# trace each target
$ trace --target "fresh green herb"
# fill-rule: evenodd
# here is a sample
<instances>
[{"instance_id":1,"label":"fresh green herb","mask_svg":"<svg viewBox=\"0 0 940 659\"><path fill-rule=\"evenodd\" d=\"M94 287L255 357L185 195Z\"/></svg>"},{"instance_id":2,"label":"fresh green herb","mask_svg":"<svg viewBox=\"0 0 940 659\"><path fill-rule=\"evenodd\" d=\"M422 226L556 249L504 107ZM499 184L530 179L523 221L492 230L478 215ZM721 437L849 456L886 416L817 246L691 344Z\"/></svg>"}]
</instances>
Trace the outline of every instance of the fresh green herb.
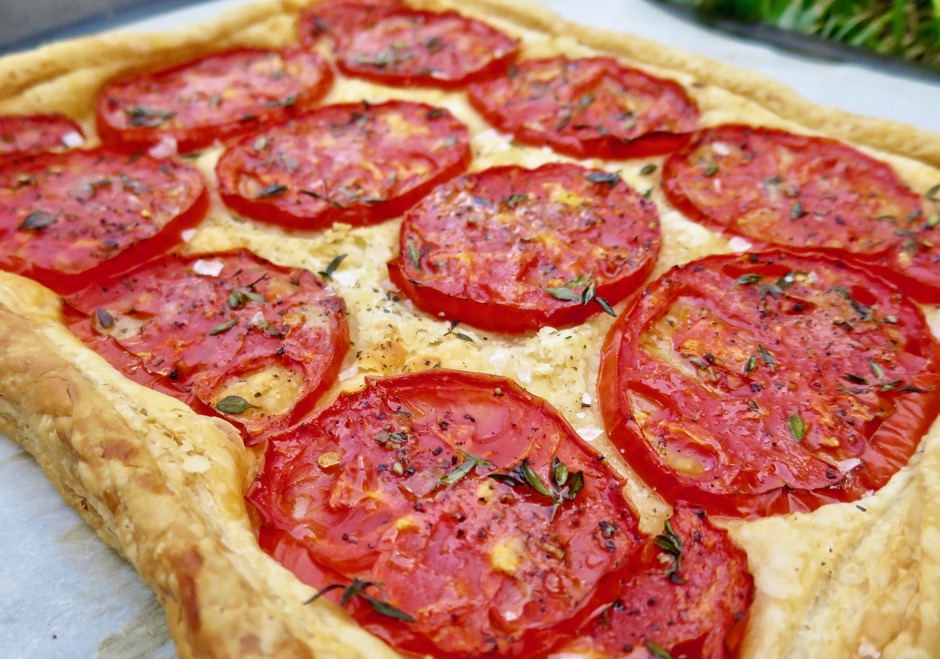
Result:
<instances>
[{"instance_id":1,"label":"fresh green herb","mask_svg":"<svg viewBox=\"0 0 940 659\"><path fill-rule=\"evenodd\" d=\"M870 367L873 374L878 380L884 380L885 373L883 369L874 359L870 359Z\"/></svg>"},{"instance_id":2,"label":"fresh green herb","mask_svg":"<svg viewBox=\"0 0 940 659\"><path fill-rule=\"evenodd\" d=\"M558 509L566 501L573 501L584 486L584 476L582 471L571 473L567 466L554 456L549 469L551 486L544 481L526 459L514 470L508 474L492 473L487 476L493 479L502 482L512 487L527 486L539 494L550 498L553 503L549 519L554 519Z\"/></svg>"},{"instance_id":3,"label":"fresh green herb","mask_svg":"<svg viewBox=\"0 0 940 659\"><path fill-rule=\"evenodd\" d=\"M385 68L399 64L413 58L415 54L411 52L404 52L399 48L393 47L380 52L372 56L366 55L355 55L353 58L356 64L381 68Z\"/></svg>"},{"instance_id":4,"label":"fresh green herb","mask_svg":"<svg viewBox=\"0 0 940 659\"><path fill-rule=\"evenodd\" d=\"M639 171L640 175L646 176L651 174L655 172L658 167L654 164L650 163L643 166Z\"/></svg>"},{"instance_id":5,"label":"fresh green herb","mask_svg":"<svg viewBox=\"0 0 940 659\"><path fill-rule=\"evenodd\" d=\"M717 174L719 170L718 164L713 161L706 161L703 173L706 177L711 177Z\"/></svg>"},{"instance_id":6,"label":"fresh green herb","mask_svg":"<svg viewBox=\"0 0 940 659\"><path fill-rule=\"evenodd\" d=\"M556 487L561 488L566 484L569 474L567 466L555 456L553 456L551 464L551 474L552 480Z\"/></svg>"},{"instance_id":7,"label":"fresh green herb","mask_svg":"<svg viewBox=\"0 0 940 659\"><path fill-rule=\"evenodd\" d=\"M615 311L608 301L604 298L599 296L595 296L594 301L601 307L604 312L613 317L618 317Z\"/></svg>"},{"instance_id":8,"label":"fresh green herb","mask_svg":"<svg viewBox=\"0 0 940 659\"><path fill-rule=\"evenodd\" d=\"M428 119L432 119L439 118L445 115L446 111L441 108L435 108L426 113L425 117Z\"/></svg>"},{"instance_id":9,"label":"fresh green herb","mask_svg":"<svg viewBox=\"0 0 940 659\"><path fill-rule=\"evenodd\" d=\"M268 138L264 133L256 139L252 145L252 149L256 152L259 152L266 148L269 142Z\"/></svg>"},{"instance_id":10,"label":"fresh green herb","mask_svg":"<svg viewBox=\"0 0 940 659\"><path fill-rule=\"evenodd\" d=\"M658 535L654 539L654 545L670 556L672 560L672 564L668 573L669 578L674 582L679 580L678 574L681 569L681 560L683 552L683 547L681 539L675 532L672 526L670 520L666 520L663 533Z\"/></svg>"},{"instance_id":11,"label":"fresh green herb","mask_svg":"<svg viewBox=\"0 0 940 659\"><path fill-rule=\"evenodd\" d=\"M757 365L757 356L752 354L749 358L745 366L744 371L744 375L749 375L756 369Z\"/></svg>"},{"instance_id":12,"label":"fresh green herb","mask_svg":"<svg viewBox=\"0 0 940 659\"><path fill-rule=\"evenodd\" d=\"M255 198L258 199L282 195L288 190L288 186L278 183L274 183L261 189Z\"/></svg>"},{"instance_id":13,"label":"fresh green herb","mask_svg":"<svg viewBox=\"0 0 940 659\"><path fill-rule=\"evenodd\" d=\"M934 202L940 202L940 184L936 184L927 190L924 196L927 200Z\"/></svg>"},{"instance_id":14,"label":"fresh green herb","mask_svg":"<svg viewBox=\"0 0 940 659\"><path fill-rule=\"evenodd\" d=\"M564 127L568 125L572 119L572 114L568 113L563 116L555 126L555 131L561 131Z\"/></svg>"},{"instance_id":15,"label":"fresh green herb","mask_svg":"<svg viewBox=\"0 0 940 659\"><path fill-rule=\"evenodd\" d=\"M755 273L747 273L749 274L742 275L737 278L734 283L735 286L742 285L752 285L761 282L764 277Z\"/></svg>"},{"instance_id":16,"label":"fresh green herb","mask_svg":"<svg viewBox=\"0 0 940 659\"><path fill-rule=\"evenodd\" d=\"M240 287L231 290L227 300L228 304L231 309L237 309L251 301L262 303L266 302L265 298L259 294L255 293L250 287Z\"/></svg>"},{"instance_id":17,"label":"fresh green herb","mask_svg":"<svg viewBox=\"0 0 940 659\"><path fill-rule=\"evenodd\" d=\"M791 219L798 219L808 214L803 210L803 209L800 201L796 201L791 205L790 214Z\"/></svg>"},{"instance_id":18,"label":"fresh green herb","mask_svg":"<svg viewBox=\"0 0 940 659\"><path fill-rule=\"evenodd\" d=\"M56 222L57 216L42 210L37 210L28 214L24 220L19 226L19 230L24 230L35 231L46 227Z\"/></svg>"},{"instance_id":19,"label":"fresh green herb","mask_svg":"<svg viewBox=\"0 0 940 659\"><path fill-rule=\"evenodd\" d=\"M217 335L225 332L232 328L237 324L238 320L237 318L232 318L225 322L219 324L207 331L208 336L212 336Z\"/></svg>"},{"instance_id":20,"label":"fresh green herb","mask_svg":"<svg viewBox=\"0 0 940 659\"><path fill-rule=\"evenodd\" d=\"M330 261L325 270L317 272L326 279L330 280L332 279L332 275L338 268L343 261L347 256L347 254L340 254Z\"/></svg>"},{"instance_id":21,"label":"fresh green herb","mask_svg":"<svg viewBox=\"0 0 940 659\"><path fill-rule=\"evenodd\" d=\"M510 208L514 208L528 198L527 194L514 194L509 197L502 202Z\"/></svg>"},{"instance_id":22,"label":"fresh green herb","mask_svg":"<svg viewBox=\"0 0 940 659\"><path fill-rule=\"evenodd\" d=\"M242 397L235 395L229 395L216 403L215 408L224 414L237 415L244 413L247 409L258 407L249 403Z\"/></svg>"},{"instance_id":23,"label":"fresh green herb","mask_svg":"<svg viewBox=\"0 0 940 659\"><path fill-rule=\"evenodd\" d=\"M842 377L849 382L860 385L867 385L868 381L864 378L860 376L850 373L845 373Z\"/></svg>"},{"instance_id":24,"label":"fresh green herb","mask_svg":"<svg viewBox=\"0 0 940 659\"><path fill-rule=\"evenodd\" d=\"M457 449L463 458L463 462L442 476L439 480L439 484L444 485L450 485L457 482L472 471L476 467L493 468L494 464L490 461L479 456Z\"/></svg>"},{"instance_id":25,"label":"fresh green herb","mask_svg":"<svg viewBox=\"0 0 940 659\"><path fill-rule=\"evenodd\" d=\"M444 45L440 37L435 36L426 40L424 44L427 50L432 53L437 52L443 49Z\"/></svg>"},{"instance_id":26,"label":"fresh green herb","mask_svg":"<svg viewBox=\"0 0 940 659\"><path fill-rule=\"evenodd\" d=\"M408 259L416 269L421 269L420 254L419 250L413 242L409 242L406 248L406 255Z\"/></svg>"},{"instance_id":27,"label":"fresh green herb","mask_svg":"<svg viewBox=\"0 0 940 659\"><path fill-rule=\"evenodd\" d=\"M577 497L578 493L582 490L585 482L583 473L581 470L570 475L567 492L564 493L564 498L569 501L573 501Z\"/></svg>"},{"instance_id":28,"label":"fresh green herb","mask_svg":"<svg viewBox=\"0 0 940 659\"><path fill-rule=\"evenodd\" d=\"M140 105L133 106L124 108L124 113L128 118L130 125L135 127L154 128L161 125L176 115L175 111L164 110L157 108L151 108Z\"/></svg>"},{"instance_id":29,"label":"fresh green herb","mask_svg":"<svg viewBox=\"0 0 940 659\"><path fill-rule=\"evenodd\" d=\"M762 360L768 367L771 373L775 372L776 363L775 356L762 345L759 344L758 347L759 353Z\"/></svg>"},{"instance_id":30,"label":"fresh green herb","mask_svg":"<svg viewBox=\"0 0 940 659\"><path fill-rule=\"evenodd\" d=\"M801 415L797 412L792 415L788 418L787 423L790 432L795 441L800 442L803 440L806 428L805 423Z\"/></svg>"},{"instance_id":31,"label":"fresh green herb","mask_svg":"<svg viewBox=\"0 0 940 659\"><path fill-rule=\"evenodd\" d=\"M387 602L380 582L365 581L354 578L348 586L337 584L329 584L303 603L310 604L329 592L338 589L343 589L340 599L340 605L344 607L355 597L360 597L369 603L373 610L382 615L398 620L411 623L416 621L412 616ZM366 593L366 589L375 588L380 592L381 599Z\"/></svg>"},{"instance_id":32,"label":"fresh green herb","mask_svg":"<svg viewBox=\"0 0 940 659\"><path fill-rule=\"evenodd\" d=\"M453 334L455 338L467 342L474 342L473 338L468 335L461 333L457 332Z\"/></svg>"},{"instance_id":33,"label":"fresh green herb","mask_svg":"<svg viewBox=\"0 0 940 659\"><path fill-rule=\"evenodd\" d=\"M652 641L647 640L643 642L652 655L658 659L674 659L674 657L666 650Z\"/></svg>"},{"instance_id":34,"label":"fresh green herb","mask_svg":"<svg viewBox=\"0 0 940 659\"><path fill-rule=\"evenodd\" d=\"M882 54L903 58L940 71L940 6L933 0L698 0L670 0L670 4L686 5L704 12L708 20L729 19L751 24L764 23L785 30L843 43L851 47L869 49Z\"/></svg>"},{"instance_id":35,"label":"fresh green herb","mask_svg":"<svg viewBox=\"0 0 940 659\"><path fill-rule=\"evenodd\" d=\"M565 287L557 287L555 288L547 288L545 289L553 298L564 301L581 301L581 295L572 289Z\"/></svg>"},{"instance_id":36,"label":"fresh green herb","mask_svg":"<svg viewBox=\"0 0 940 659\"><path fill-rule=\"evenodd\" d=\"M329 204L337 208L343 208L343 205L327 196L321 194L310 190L303 189L298 192L303 195L309 196Z\"/></svg>"},{"instance_id":37,"label":"fresh green herb","mask_svg":"<svg viewBox=\"0 0 940 659\"><path fill-rule=\"evenodd\" d=\"M589 182L600 184L605 183L610 187L614 187L621 179L621 178L618 172L595 171L591 171L584 175Z\"/></svg>"},{"instance_id":38,"label":"fresh green herb","mask_svg":"<svg viewBox=\"0 0 940 659\"><path fill-rule=\"evenodd\" d=\"M526 483L534 490L542 495L552 497L553 493L537 473L531 466L526 458L522 463L520 467L520 471Z\"/></svg>"}]
</instances>

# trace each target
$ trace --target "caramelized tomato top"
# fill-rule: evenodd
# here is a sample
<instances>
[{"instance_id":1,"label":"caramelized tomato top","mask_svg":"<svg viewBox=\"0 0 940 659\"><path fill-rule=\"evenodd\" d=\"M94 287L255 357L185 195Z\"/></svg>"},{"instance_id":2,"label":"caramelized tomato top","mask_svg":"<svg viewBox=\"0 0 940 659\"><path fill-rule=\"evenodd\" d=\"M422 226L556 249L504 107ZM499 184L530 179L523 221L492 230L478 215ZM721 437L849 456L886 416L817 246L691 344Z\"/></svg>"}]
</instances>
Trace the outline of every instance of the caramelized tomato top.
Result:
<instances>
[{"instance_id":1,"label":"caramelized tomato top","mask_svg":"<svg viewBox=\"0 0 940 659\"><path fill-rule=\"evenodd\" d=\"M195 399L249 432L249 442L259 440L261 433L281 428L309 411L322 393L334 383L349 344L344 302L310 271L278 267L245 251L227 253L163 257L116 278L96 284L67 298L68 304L84 315L76 334L100 348L114 365L135 379L136 364L113 354L110 342L95 337L111 337L151 374L161 377L159 389L165 392L168 383L186 403Z\"/></svg>"},{"instance_id":2,"label":"caramelized tomato top","mask_svg":"<svg viewBox=\"0 0 940 659\"><path fill-rule=\"evenodd\" d=\"M654 204L631 189L617 175L568 164L549 164L532 171L509 165L471 174L439 187L407 214L401 228L399 256L389 265L391 279L424 310L489 330L513 332L577 323L619 301L640 285L654 265L661 241L658 216Z\"/></svg>"},{"instance_id":3,"label":"caramelized tomato top","mask_svg":"<svg viewBox=\"0 0 940 659\"><path fill-rule=\"evenodd\" d=\"M0 268L28 276L61 293L71 292L102 278L127 270L142 261L164 252L181 242L181 231L196 225L205 214L209 199L197 168L172 160L158 161L145 156L127 154L99 148L24 157L0 163Z\"/></svg>"},{"instance_id":4,"label":"caramelized tomato top","mask_svg":"<svg viewBox=\"0 0 940 659\"><path fill-rule=\"evenodd\" d=\"M669 152L684 144L697 124L699 115L698 107L679 84L623 66L613 59L603 58L568 59L560 58L525 60L510 68L507 74L474 84L469 89L469 100L494 126L513 135L520 141L537 146L548 145L558 152L578 157L629 158Z\"/></svg>"},{"instance_id":5,"label":"caramelized tomato top","mask_svg":"<svg viewBox=\"0 0 940 659\"><path fill-rule=\"evenodd\" d=\"M847 145L830 139L793 134L780 130L739 125L724 125L702 131L693 142L667 160L663 172L663 188L671 202L689 217L718 230L743 236L761 247L777 245L789 248L823 250L881 266L879 271L921 302L940 302L940 230L930 221L937 209L922 211L920 198L905 185L891 167Z\"/></svg>"},{"instance_id":6,"label":"caramelized tomato top","mask_svg":"<svg viewBox=\"0 0 940 659\"><path fill-rule=\"evenodd\" d=\"M373 12L362 22L347 31L333 30L337 63L341 70L349 75L367 78L384 84L403 85L428 85L448 88L462 86L474 80L485 78L503 71L518 53L518 45L515 40L485 23L450 11L439 13L417 10L399 9L383 12L380 17Z\"/></svg>"},{"instance_id":7,"label":"caramelized tomato top","mask_svg":"<svg viewBox=\"0 0 940 659\"><path fill-rule=\"evenodd\" d=\"M940 402L940 348L931 336L919 309L888 284L862 270L828 257L771 252L758 255L710 257L673 269L654 282L613 327L604 346L599 386L603 414L609 435L638 473L668 500L693 499L714 513L756 516L814 509L831 501L852 501L881 487L911 456Z\"/></svg>"},{"instance_id":8,"label":"caramelized tomato top","mask_svg":"<svg viewBox=\"0 0 940 659\"><path fill-rule=\"evenodd\" d=\"M187 152L257 130L261 126L312 107L328 90L332 81L332 72L327 63L317 54L301 49L278 51L239 49L211 55L164 70L112 82L106 86L99 98L97 113L98 132L104 142L130 147L154 144L165 138L175 139L181 152Z\"/></svg>"},{"instance_id":9,"label":"caramelized tomato top","mask_svg":"<svg viewBox=\"0 0 940 659\"><path fill-rule=\"evenodd\" d=\"M237 212L256 219L298 229L320 229L339 221L362 225L379 222L399 214L423 197L433 186L462 172L471 160L468 129L444 109L406 101L393 101L380 104L348 104L327 106L238 141L225 152L217 164L220 194L227 205Z\"/></svg>"},{"instance_id":10,"label":"caramelized tomato top","mask_svg":"<svg viewBox=\"0 0 940 659\"><path fill-rule=\"evenodd\" d=\"M743 626L752 591L744 554L697 512L680 505L671 525L657 538L642 537L621 493L622 483L549 405L504 378L440 369L367 381L362 391L342 394L333 405L269 442L264 464L247 497L260 513L262 546L306 582L339 600L360 624L402 651L442 656L533 656L586 641L592 650L613 655L630 643L650 642L664 649L698 649L698 656L724 657L736 646L735 621ZM622 616L631 623L612 633L605 621Z\"/></svg>"},{"instance_id":11,"label":"caramelized tomato top","mask_svg":"<svg viewBox=\"0 0 940 659\"><path fill-rule=\"evenodd\" d=\"M31 155L49 151L65 151L83 142L83 133L79 125L71 118L61 115L35 114L31 115L0 115L0 160L23 155Z\"/></svg>"},{"instance_id":12,"label":"caramelized tomato top","mask_svg":"<svg viewBox=\"0 0 940 659\"><path fill-rule=\"evenodd\" d=\"M402 0L328 0L309 5L301 14L298 21L298 37L302 47L311 48L322 38L329 37L335 40L351 33L358 29L374 25L376 21L388 14L404 7Z\"/></svg>"}]
</instances>

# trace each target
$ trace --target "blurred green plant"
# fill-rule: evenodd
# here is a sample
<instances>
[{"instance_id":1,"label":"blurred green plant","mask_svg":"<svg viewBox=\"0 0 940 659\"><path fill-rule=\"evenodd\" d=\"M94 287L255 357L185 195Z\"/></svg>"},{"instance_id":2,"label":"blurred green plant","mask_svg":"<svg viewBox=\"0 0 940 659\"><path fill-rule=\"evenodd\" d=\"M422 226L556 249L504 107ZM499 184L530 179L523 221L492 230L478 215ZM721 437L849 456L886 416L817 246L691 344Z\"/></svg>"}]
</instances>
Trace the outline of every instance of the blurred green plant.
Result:
<instances>
[{"instance_id":1,"label":"blurred green plant","mask_svg":"<svg viewBox=\"0 0 940 659\"><path fill-rule=\"evenodd\" d=\"M940 0L669 0L670 4L690 6L715 15L747 22L763 22L781 29L813 35L858 47L867 48L883 54L896 56L940 70Z\"/></svg>"}]
</instances>

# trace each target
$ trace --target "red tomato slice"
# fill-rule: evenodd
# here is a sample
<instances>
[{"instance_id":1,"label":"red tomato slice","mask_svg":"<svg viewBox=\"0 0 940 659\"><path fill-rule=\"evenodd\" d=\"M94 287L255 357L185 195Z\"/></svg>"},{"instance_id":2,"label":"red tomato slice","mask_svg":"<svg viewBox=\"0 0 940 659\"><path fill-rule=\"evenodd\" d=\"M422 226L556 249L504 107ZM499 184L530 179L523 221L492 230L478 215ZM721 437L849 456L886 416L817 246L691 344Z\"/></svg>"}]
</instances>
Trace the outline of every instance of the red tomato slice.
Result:
<instances>
[{"instance_id":1,"label":"red tomato slice","mask_svg":"<svg viewBox=\"0 0 940 659\"><path fill-rule=\"evenodd\" d=\"M306 8L301 14L298 21L298 35L301 46L311 49L321 38L329 36L335 39L351 33L363 27L370 27L378 20L388 14L404 7L402 0L328 0L324 2L318 2Z\"/></svg>"},{"instance_id":2,"label":"red tomato slice","mask_svg":"<svg viewBox=\"0 0 940 659\"><path fill-rule=\"evenodd\" d=\"M333 405L295 429L270 440L263 468L247 496L259 511L269 540L285 540L288 545L265 547L270 551L307 554L313 562L346 577L381 583L385 600L416 618L407 627L364 606L350 609L363 626L405 651L462 655L489 652L510 653L528 631L550 626L576 612L602 575L618 567L639 541L634 518L621 495L622 483L588 449L558 413L508 379L440 369L368 381L364 390L343 394Z\"/></svg>"},{"instance_id":3,"label":"red tomato slice","mask_svg":"<svg viewBox=\"0 0 940 659\"><path fill-rule=\"evenodd\" d=\"M400 9L381 13L343 33L333 32L336 42L334 48L339 68L348 75L369 79L380 83L404 86L425 85L447 88L454 88L503 72L518 53L518 42L484 22L450 11L439 13L418 10Z\"/></svg>"},{"instance_id":4,"label":"red tomato slice","mask_svg":"<svg viewBox=\"0 0 940 659\"><path fill-rule=\"evenodd\" d=\"M464 171L471 160L468 129L446 110L412 102L396 101L379 104L348 104L328 106L243 139L227 148L216 167L221 198L234 211L255 219L297 229L321 229L339 221L359 225L376 223L398 215L415 203L435 185Z\"/></svg>"},{"instance_id":5,"label":"red tomato slice","mask_svg":"<svg viewBox=\"0 0 940 659\"><path fill-rule=\"evenodd\" d=\"M98 148L20 158L0 164L0 268L32 278L60 293L72 292L102 278L127 270L142 261L167 251L181 241L181 232L198 224L208 208L208 197L201 175L196 168L171 160L160 160Z\"/></svg>"},{"instance_id":6,"label":"red tomato slice","mask_svg":"<svg viewBox=\"0 0 940 659\"><path fill-rule=\"evenodd\" d=\"M700 509L681 502L664 533L648 540L629 567L604 578L598 591L583 609L587 613L569 623L570 640L553 651L558 656L604 656L727 658L735 657L747 624L748 610L753 599L753 579L748 571L746 553L732 543L726 531L710 526Z\"/></svg>"},{"instance_id":7,"label":"red tomato slice","mask_svg":"<svg viewBox=\"0 0 940 659\"><path fill-rule=\"evenodd\" d=\"M263 125L312 108L327 92L332 82L332 72L328 64L316 53L300 49L278 51L239 49L211 55L164 70L109 83L100 94L97 110L97 124L99 135L104 142L129 147L152 145L166 138L176 139L179 152L187 152L257 130Z\"/></svg>"},{"instance_id":8,"label":"red tomato slice","mask_svg":"<svg viewBox=\"0 0 940 659\"><path fill-rule=\"evenodd\" d=\"M638 601L648 601L643 579L656 594L664 589L650 569L654 553L622 496L622 482L593 454L555 410L508 379L440 369L367 381L364 390L341 395L331 407L269 442L263 466L247 497L260 513L262 546L307 583L323 590L328 583L350 584L341 601L360 624L402 651L440 656L534 656L562 644L624 592ZM659 557L659 581L671 583L675 600L692 600L707 582L714 591L727 584L727 597L748 600L750 583L742 553L729 545L726 535L680 509L677 529L690 551L677 579L668 576ZM729 625L727 610L717 608L698 622L720 638ZM718 546L717 533L727 547L702 558L690 537L698 533L703 549ZM700 637L685 631L659 636L666 644ZM677 613L661 608L659 622ZM700 608L722 599L712 595ZM657 611L643 617L653 624Z\"/></svg>"},{"instance_id":9,"label":"red tomato slice","mask_svg":"<svg viewBox=\"0 0 940 659\"><path fill-rule=\"evenodd\" d=\"M495 128L513 134L517 140L537 146L548 145L558 152L582 158L594 157L615 159L641 157L673 151L687 141L698 122L699 112L695 103L680 85L623 66L613 59L603 58L568 59L555 58L523 61L509 69L507 75L477 83L469 87L469 101Z\"/></svg>"},{"instance_id":10,"label":"red tomato slice","mask_svg":"<svg viewBox=\"0 0 940 659\"><path fill-rule=\"evenodd\" d=\"M640 476L670 501L692 499L711 512L750 517L814 509L828 502L852 501L883 486L909 459L932 420L940 400L940 344L932 338L920 310L887 283L861 269L824 255L773 253L709 257L672 270L651 285L616 322L604 345L598 390L608 434Z\"/></svg>"},{"instance_id":11,"label":"red tomato slice","mask_svg":"<svg viewBox=\"0 0 940 659\"><path fill-rule=\"evenodd\" d=\"M439 187L408 213L401 228L399 256L388 265L391 279L419 308L492 331L521 332L547 325L561 326L575 324L632 293L647 277L655 263L661 243L658 215L654 204L631 189L617 175L568 164L548 164L532 171L514 166L499 167L466 176Z\"/></svg>"},{"instance_id":12,"label":"red tomato slice","mask_svg":"<svg viewBox=\"0 0 940 659\"><path fill-rule=\"evenodd\" d=\"M71 323L79 337L100 347L109 337L136 358L136 362L160 380L159 390L166 392L168 384L176 397L188 403L198 401L248 431L251 444L260 440L260 433L282 428L311 410L315 402L335 381L349 344L344 302L308 270L278 267L245 251L225 253L185 256L171 255L149 262L119 277L85 289L67 298L68 303L85 316ZM105 346L103 355L129 377L153 387L153 381Z\"/></svg>"},{"instance_id":13,"label":"red tomato slice","mask_svg":"<svg viewBox=\"0 0 940 659\"><path fill-rule=\"evenodd\" d=\"M940 303L940 230L930 227L930 214L922 213L920 199L900 179L889 165L874 159L849 146L830 139L794 134L779 130L738 125L724 125L702 131L693 142L667 159L663 171L663 188L671 203L690 218L723 232L739 235L762 247L781 246L793 249L824 250L880 266L880 273L896 282L908 294L920 301Z\"/></svg>"},{"instance_id":14,"label":"red tomato slice","mask_svg":"<svg viewBox=\"0 0 940 659\"><path fill-rule=\"evenodd\" d=\"M33 114L35 115L0 115L0 160L23 155L31 155L49 151L60 152L75 147L69 142L72 137L83 138L81 127L71 118L61 115ZM81 144L82 139L75 140Z\"/></svg>"}]
</instances>

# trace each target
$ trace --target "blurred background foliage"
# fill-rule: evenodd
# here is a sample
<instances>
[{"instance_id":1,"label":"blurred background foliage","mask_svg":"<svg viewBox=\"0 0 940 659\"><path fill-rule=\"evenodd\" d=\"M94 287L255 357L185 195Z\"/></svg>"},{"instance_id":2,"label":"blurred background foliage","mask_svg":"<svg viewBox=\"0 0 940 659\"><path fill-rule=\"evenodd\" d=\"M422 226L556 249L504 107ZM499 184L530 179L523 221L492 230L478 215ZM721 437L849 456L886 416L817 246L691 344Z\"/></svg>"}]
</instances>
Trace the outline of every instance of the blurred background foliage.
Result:
<instances>
[{"instance_id":1,"label":"blurred background foliage","mask_svg":"<svg viewBox=\"0 0 940 659\"><path fill-rule=\"evenodd\" d=\"M764 23L780 29L820 37L855 47L868 49L885 55L896 56L940 72L940 0L658 0L663 3L693 8L704 14L749 23Z\"/></svg>"}]
</instances>

